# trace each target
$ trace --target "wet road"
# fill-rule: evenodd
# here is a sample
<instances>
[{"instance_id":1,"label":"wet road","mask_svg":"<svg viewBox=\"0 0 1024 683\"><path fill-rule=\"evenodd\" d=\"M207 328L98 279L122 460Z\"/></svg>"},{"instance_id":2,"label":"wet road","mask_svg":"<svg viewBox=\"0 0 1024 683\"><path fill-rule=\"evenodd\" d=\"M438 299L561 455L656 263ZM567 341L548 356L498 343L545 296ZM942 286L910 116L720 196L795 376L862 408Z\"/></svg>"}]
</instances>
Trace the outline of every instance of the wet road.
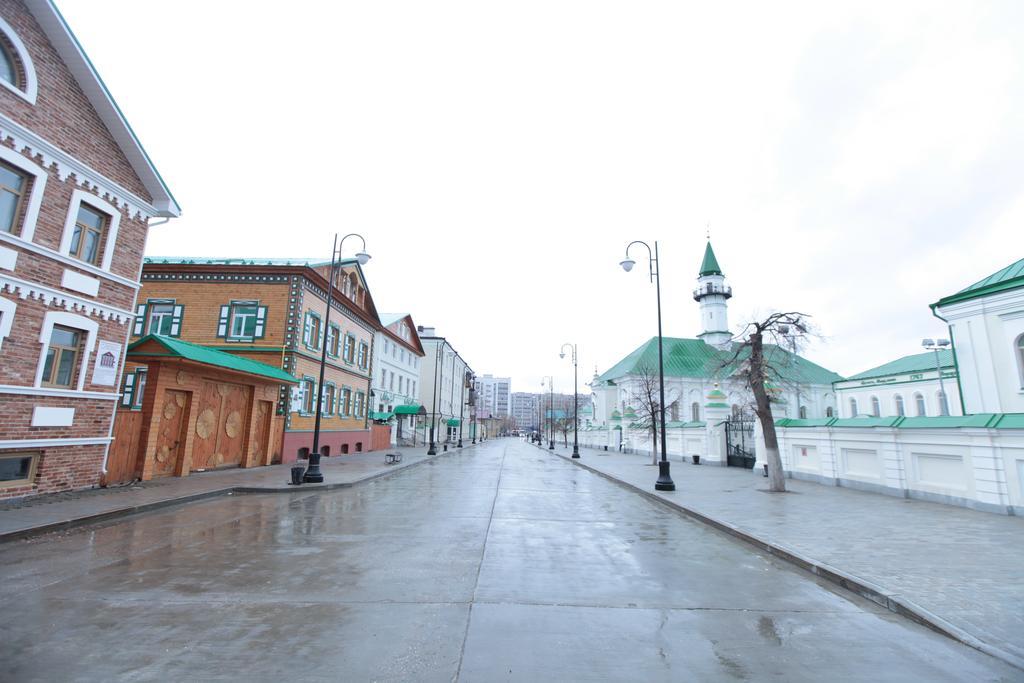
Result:
<instances>
[{"instance_id":1,"label":"wet road","mask_svg":"<svg viewBox=\"0 0 1024 683\"><path fill-rule=\"evenodd\" d=\"M575 681L1019 681L1024 673L909 622L516 439L497 440L366 485L319 494L232 496L0 547L0 679L16 681L113 680Z\"/></svg>"}]
</instances>

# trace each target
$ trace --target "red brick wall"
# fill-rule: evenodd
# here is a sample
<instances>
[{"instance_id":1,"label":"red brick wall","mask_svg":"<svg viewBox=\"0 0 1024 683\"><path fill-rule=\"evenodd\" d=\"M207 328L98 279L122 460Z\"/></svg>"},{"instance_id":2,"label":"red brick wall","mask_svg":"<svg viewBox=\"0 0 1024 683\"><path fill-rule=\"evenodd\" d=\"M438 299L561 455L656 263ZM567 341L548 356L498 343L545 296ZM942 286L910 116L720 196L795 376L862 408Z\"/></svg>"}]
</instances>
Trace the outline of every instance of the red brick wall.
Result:
<instances>
[{"instance_id":1,"label":"red brick wall","mask_svg":"<svg viewBox=\"0 0 1024 683\"><path fill-rule=\"evenodd\" d=\"M150 196L75 80L34 19L19 0L0 0L0 14L10 24L26 47L33 61L38 82L38 97L34 106L6 89L0 89L0 109L14 120L147 201L152 201Z\"/></svg>"},{"instance_id":2,"label":"red brick wall","mask_svg":"<svg viewBox=\"0 0 1024 683\"><path fill-rule=\"evenodd\" d=\"M34 484L29 486L0 488L0 499L43 493L48 493L93 487L98 485L105 449L104 445L90 445L88 446L69 446L40 449L20 449L16 452L37 452L41 454L37 467L37 476ZM0 450L0 454L14 452L10 450Z\"/></svg>"}]
</instances>

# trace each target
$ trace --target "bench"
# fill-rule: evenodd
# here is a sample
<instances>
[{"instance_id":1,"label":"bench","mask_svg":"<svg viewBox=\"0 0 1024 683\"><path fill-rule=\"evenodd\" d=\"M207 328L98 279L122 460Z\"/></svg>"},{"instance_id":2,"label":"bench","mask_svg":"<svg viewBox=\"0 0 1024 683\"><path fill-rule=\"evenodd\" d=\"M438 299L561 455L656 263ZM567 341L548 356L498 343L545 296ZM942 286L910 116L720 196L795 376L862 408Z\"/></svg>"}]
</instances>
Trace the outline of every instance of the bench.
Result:
<instances>
[{"instance_id":1,"label":"bench","mask_svg":"<svg viewBox=\"0 0 1024 683\"><path fill-rule=\"evenodd\" d=\"M390 452L385 454L385 464L391 464L400 463L402 460L402 454L398 452Z\"/></svg>"}]
</instances>

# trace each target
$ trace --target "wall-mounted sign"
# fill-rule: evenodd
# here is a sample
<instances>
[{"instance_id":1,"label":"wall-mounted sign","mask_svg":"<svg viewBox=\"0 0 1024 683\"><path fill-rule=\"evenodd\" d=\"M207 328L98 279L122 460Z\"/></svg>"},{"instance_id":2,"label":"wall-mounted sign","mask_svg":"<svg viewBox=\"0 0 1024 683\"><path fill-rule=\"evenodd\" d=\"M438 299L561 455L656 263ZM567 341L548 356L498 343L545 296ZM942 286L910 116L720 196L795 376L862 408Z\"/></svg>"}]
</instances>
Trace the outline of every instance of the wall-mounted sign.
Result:
<instances>
[{"instance_id":1,"label":"wall-mounted sign","mask_svg":"<svg viewBox=\"0 0 1024 683\"><path fill-rule=\"evenodd\" d=\"M115 386L117 379L117 373L122 346L121 344L109 341L100 341L97 346L92 383L96 385Z\"/></svg>"}]
</instances>

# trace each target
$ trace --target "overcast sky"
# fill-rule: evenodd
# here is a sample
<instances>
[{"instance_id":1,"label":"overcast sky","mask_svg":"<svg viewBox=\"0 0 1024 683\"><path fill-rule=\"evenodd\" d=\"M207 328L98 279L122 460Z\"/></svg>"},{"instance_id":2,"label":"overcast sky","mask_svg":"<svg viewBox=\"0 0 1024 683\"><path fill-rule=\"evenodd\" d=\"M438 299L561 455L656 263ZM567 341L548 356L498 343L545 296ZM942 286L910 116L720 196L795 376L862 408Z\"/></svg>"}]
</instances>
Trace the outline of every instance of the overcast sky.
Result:
<instances>
[{"instance_id":1,"label":"overcast sky","mask_svg":"<svg viewBox=\"0 0 1024 683\"><path fill-rule=\"evenodd\" d=\"M512 376L514 391L538 391L541 375L555 374L557 390L571 391L571 367L557 356L562 341L580 344L581 384L656 333L654 290L641 260L628 276L617 265L629 240L660 240L665 335L693 337L700 331L693 289L709 223L713 245L734 293L728 311L734 328L757 313L780 309L810 312L826 337L805 355L840 374L854 373L919 350L920 338L946 333L927 305L1024 256L1024 2L735 3L631 2L281 2L57 0L61 9L183 208L183 217L151 231L148 255L329 257L333 233L360 232L373 259L365 270L379 311L411 312L417 323L436 326L479 373Z\"/></svg>"}]
</instances>

